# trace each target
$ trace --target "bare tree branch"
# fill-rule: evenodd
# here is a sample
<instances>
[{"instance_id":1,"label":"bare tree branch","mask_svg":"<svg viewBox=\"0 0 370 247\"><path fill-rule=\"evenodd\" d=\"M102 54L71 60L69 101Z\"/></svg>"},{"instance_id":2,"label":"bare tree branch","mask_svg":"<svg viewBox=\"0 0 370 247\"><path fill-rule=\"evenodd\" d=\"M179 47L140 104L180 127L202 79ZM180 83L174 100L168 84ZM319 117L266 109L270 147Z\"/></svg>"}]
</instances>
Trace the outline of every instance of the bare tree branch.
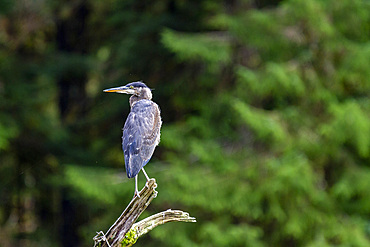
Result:
<instances>
[{"instance_id":1,"label":"bare tree branch","mask_svg":"<svg viewBox=\"0 0 370 247\"><path fill-rule=\"evenodd\" d=\"M178 210L168 210L151 216L137 223L135 223L138 218L151 202L157 195L157 191L155 189L157 186L155 179L150 179L139 193L139 197L134 197L121 215L105 234L102 232L98 232L96 236L93 238L94 242L94 246L109 247L128 246L132 246L140 236L145 234L157 226L165 223L174 221L191 222L196 222L195 217L190 217L188 213Z\"/></svg>"},{"instance_id":2,"label":"bare tree branch","mask_svg":"<svg viewBox=\"0 0 370 247\"><path fill-rule=\"evenodd\" d=\"M139 222L135 223L123 241L126 247L132 246L138 238L152 230L154 228L165 223L177 221L178 222L196 222L195 218L189 216L189 213L178 210L173 210L169 209L167 210L148 217L143 220Z\"/></svg>"}]
</instances>

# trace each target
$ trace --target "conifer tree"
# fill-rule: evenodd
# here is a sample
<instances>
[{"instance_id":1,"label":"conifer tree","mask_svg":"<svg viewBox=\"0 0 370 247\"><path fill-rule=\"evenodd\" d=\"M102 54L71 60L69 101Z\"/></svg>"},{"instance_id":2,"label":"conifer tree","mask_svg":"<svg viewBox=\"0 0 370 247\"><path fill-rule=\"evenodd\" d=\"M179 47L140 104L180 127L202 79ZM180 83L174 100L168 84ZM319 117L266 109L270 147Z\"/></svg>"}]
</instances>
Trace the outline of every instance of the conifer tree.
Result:
<instances>
[{"instance_id":1,"label":"conifer tree","mask_svg":"<svg viewBox=\"0 0 370 247\"><path fill-rule=\"evenodd\" d=\"M168 196L198 210L198 229L189 229L186 237L180 229L168 229L166 234L158 233L157 237L163 239L170 233L178 245L219 246L369 246L368 216L370 199L366 191L370 184L369 157L370 153L369 78L368 62L370 58L368 50L370 14L369 5L362 1L285 1L270 9L255 9L249 4L239 0L231 11L220 11L208 19L209 29L198 33L183 32L167 29L162 34L163 44L174 53L178 61L199 68L194 70L186 85L193 94L183 106L196 110L182 122L167 128L163 135L163 141L167 148L172 150L168 156L173 176L171 183L173 192L168 192Z\"/></svg>"}]
</instances>

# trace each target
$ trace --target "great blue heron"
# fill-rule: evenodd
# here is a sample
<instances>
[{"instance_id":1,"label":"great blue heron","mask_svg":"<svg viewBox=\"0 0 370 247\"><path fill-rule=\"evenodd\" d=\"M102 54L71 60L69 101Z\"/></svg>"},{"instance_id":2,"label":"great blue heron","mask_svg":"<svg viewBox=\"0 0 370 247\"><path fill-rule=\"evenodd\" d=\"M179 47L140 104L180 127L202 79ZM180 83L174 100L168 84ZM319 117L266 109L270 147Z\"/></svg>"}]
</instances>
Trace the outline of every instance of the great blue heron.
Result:
<instances>
[{"instance_id":1,"label":"great blue heron","mask_svg":"<svg viewBox=\"0 0 370 247\"><path fill-rule=\"evenodd\" d=\"M126 85L113 88L105 89L104 92L111 92L132 94L129 100L131 109L126 121L123 129L122 144L124 155L125 165L128 178L135 177L135 192L134 197L139 195L137 182L138 180L138 173L142 170L147 180L150 180L144 169L144 167L149 161L152 156L154 151L160 140L160 131L162 123L160 114L160 110L157 104L152 101L152 94L151 89L142 82L133 82Z\"/></svg>"}]
</instances>

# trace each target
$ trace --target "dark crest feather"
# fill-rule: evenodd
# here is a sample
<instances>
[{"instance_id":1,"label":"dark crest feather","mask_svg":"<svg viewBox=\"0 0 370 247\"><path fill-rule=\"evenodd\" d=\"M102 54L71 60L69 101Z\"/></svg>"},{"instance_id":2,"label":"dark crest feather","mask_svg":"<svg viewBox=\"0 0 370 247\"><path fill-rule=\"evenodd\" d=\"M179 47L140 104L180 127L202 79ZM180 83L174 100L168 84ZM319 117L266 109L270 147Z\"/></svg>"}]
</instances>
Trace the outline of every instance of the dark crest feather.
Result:
<instances>
[{"instance_id":1,"label":"dark crest feather","mask_svg":"<svg viewBox=\"0 0 370 247\"><path fill-rule=\"evenodd\" d=\"M135 87L144 87L148 88L148 86L144 83L141 81L137 81L139 82L133 82L126 85L128 87L132 86Z\"/></svg>"}]
</instances>

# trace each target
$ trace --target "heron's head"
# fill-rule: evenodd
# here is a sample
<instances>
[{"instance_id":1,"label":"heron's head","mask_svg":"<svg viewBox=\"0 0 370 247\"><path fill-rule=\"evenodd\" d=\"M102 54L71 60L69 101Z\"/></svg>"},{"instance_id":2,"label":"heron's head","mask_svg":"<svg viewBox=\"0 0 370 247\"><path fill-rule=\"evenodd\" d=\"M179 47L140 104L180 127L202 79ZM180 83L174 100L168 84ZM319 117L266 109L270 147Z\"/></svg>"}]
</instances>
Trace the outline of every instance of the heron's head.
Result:
<instances>
[{"instance_id":1,"label":"heron's head","mask_svg":"<svg viewBox=\"0 0 370 247\"><path fill-rule=\"evenodd\" d=\"M113 92L120 93L131 94L136 96L140 98L151 99L152 97L151 89L142 82L140 81L136 82L134 82L127 84L127 85L103 90L103 92Z\"/></svg>"}]
</instances>

